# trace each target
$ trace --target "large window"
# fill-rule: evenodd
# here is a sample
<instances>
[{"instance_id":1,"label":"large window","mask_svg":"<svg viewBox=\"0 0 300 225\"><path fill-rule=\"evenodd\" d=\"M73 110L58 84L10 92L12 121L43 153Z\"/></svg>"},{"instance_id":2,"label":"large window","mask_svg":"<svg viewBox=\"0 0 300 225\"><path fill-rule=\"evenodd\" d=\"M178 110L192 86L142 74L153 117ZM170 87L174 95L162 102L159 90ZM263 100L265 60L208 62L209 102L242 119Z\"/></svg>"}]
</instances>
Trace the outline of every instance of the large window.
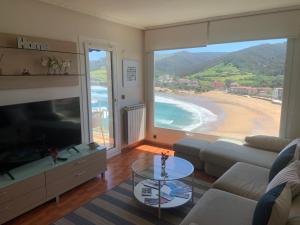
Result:
<instances>
[{"instance_id":1,"label":"large window","mask_svg":"<svg viewBox=\"0 0 300 225\"><path fill-rule=\"evenodd\" d=\"M265 40L211 45L205 47L189 49L156 51L154 55L155 68L154 81L154 93L155 97L154 112L154 123L155 127L187 131L197 133L203 133L226 137L243 138L248 135L261 134L278 136L279 132L286 52L286 39Z\"/></svg>"}]
</instances>

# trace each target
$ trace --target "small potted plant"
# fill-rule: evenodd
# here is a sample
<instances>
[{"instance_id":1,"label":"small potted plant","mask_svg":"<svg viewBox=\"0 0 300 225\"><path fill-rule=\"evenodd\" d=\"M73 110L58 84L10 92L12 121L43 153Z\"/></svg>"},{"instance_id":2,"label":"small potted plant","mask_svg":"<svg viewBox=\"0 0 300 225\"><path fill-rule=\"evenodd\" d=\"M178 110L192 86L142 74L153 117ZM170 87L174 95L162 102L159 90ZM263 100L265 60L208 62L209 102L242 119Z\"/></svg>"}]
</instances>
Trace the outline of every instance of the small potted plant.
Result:
<instances>
[{"instance_id":1,"label":"small potted plant","mask_svg":"<svg viewBox=\"0 0 300 225\"><path fill-rule=\"evenodd\" d=\"M50 56L43 56L41 59L41 65L48 68L48 74L51 75L56 75L60 73L61 67L61 59L60 61L57 57L53 56L49 57Z\"/></svg>"},{"instance_id":2,"label":"small potted plant","mask_svg":"<svg viewBox=\"0 0 300 225\"><path fill-rule=\"evenodd\" d=\"M71 61L62 60L60 72L62 73L60 74L68 75L68 73L69 75L68 70L71 66Z\"/></svg>"}]
</instances>

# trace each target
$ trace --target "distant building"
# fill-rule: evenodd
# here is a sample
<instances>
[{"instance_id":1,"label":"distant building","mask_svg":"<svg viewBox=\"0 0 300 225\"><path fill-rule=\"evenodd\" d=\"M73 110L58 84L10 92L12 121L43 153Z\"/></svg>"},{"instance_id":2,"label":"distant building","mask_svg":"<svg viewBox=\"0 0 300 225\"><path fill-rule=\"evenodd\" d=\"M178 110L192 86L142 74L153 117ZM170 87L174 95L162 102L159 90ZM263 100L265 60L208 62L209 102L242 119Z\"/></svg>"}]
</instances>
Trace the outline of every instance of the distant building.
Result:
<instances>
[{"instance_id":1,"label":"distant building","mask_svg":"<svg viewBox=\"0 0 300 225\"><path fill-rule=\"evenodd\" d=\"M181 84L182 84L192 87L198 87L199 85L197 80L192 80L181 78L182 79L178 79L178 83Z\"/></svg>"},{"instance_id":2,"label":"distant building","mask_svg":"<svg viewBox=\"0 0 300 225\"><path fill-rule=\"evenodd\" d=\"M215 81L211 83L211 84L214 89L223 90L224 90L225 86L225 84L226 83L222 82Z\"/></svg>"},{"instance_id":3,"label":"distant building","mask_svg":"<svg viewBox=\"0 0 300 225\"><path fill-rule=\"evenodd\" d=\"M277 100L282 100L283 96L283 88L274 88L273 91L272 95L272 99Z\"/></svg>"},{"instance_id":4,"label":"distant building","mask_svg":"<svg viewBox=\"0 0 300 225\"><path fill-rule=\"evenodd\" d=\"M253 96L253 95L257 96L266 97L270 97L272 92L272 88L266 87L255 87L243 86L239 86L237 87L230 87L228 90L229 93L232 93L242 95L248 95Z\"/></svg>"}]
</instances>

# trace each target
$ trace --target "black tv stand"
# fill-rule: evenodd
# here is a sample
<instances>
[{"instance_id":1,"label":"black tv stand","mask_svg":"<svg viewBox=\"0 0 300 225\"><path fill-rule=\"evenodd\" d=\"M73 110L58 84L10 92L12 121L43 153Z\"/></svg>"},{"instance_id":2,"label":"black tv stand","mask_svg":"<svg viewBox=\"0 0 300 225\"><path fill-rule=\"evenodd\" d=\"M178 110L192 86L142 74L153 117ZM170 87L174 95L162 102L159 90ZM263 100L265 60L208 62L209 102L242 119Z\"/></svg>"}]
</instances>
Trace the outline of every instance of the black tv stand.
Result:
<instances>
[{"instance_id":1,"label":"black tv stand","mask_svg":"<svg viewBox=\"0 0 300 225\"><path fill-rule=\"evenodd\" d=\"M76 147L75 144L74 146L70 146L68 149L68 150L72 149L76 151L77 153L81 153L80 152Z\"/></svg>"},{"instance_id":2,"label":"black tv stand","mask_svg":"<svg viewBox=\"0 0 300 225\"><path fill-rule=\"evenodd\" d=\"M7 171L3 174L7 174L12 180L15 180L15 177L8 171Z\"/></svg>"}]
</instances>

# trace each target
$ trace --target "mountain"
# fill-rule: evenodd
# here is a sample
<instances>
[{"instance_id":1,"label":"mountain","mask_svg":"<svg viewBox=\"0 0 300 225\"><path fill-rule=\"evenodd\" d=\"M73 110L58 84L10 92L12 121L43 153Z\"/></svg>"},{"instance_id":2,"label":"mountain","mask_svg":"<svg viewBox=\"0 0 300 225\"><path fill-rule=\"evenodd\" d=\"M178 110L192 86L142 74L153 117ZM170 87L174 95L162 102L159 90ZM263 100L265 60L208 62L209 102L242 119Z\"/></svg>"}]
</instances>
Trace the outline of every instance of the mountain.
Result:
<instances>
[{"instance_id":1,"label":"mountain","mask_svg":"<svg viewBox=\"0 0 300 225\"><path fill-rule=\"evenodd\" d=\"M91 71L97 70L106 65L106 63L105 58L101 58L103 59L95 60L90 60L89 62L89 66Z\"/></svg>"},{"instance_id":2,"label":"mountain","mask_svg":"<svg viewBox=\"0 0 300 225\"><path fill-rule=\"evenodd\" d=\"M286 43L280 43L278 44L264 44L229 53L219 52L208 52L192 53L183 51L168 55L157 59L155 62L156 75L169 74L179 76L183 76L204 71L219 64L227 65L228 64L232 65L241 71L255 74L270 75L275 76L284 74L285 61L286 47Z\"/></svg>"},{"instance_id":3,"label":"mountain","mask_svg":"<svg viewBox=\"0 0 300 225\"><path fill-rule=\"evenodd\" d=\"M231 64L236 67L241 71L245 72L249 72L254 74L275 75L284 75L285 60L286 48L286 43L280 43L278 44L265 44L257 46L252 47L228 54L225 56L219 58L207 65L205 69L210 68L208 67L214 66L221 63L227 64Z\"/></svg>"},{"instance_id":4,"label":"mountain","mask_svg":"<svg viewBox=\"0 0 300 225\"><path fill-rule=\"evenodd\" d=\"M155 57L155 68L158 73L158 75L165 74L169 74L182 76L198 72L200 71L207 66L208 62L212 60L222 56L226 54L226 53L219 52L221 53L215 52L193 53L185 51L181 51L183 52L179 52L172 54L165 55L161 56L161 55Z\"/></svg>"}]
</instances>

